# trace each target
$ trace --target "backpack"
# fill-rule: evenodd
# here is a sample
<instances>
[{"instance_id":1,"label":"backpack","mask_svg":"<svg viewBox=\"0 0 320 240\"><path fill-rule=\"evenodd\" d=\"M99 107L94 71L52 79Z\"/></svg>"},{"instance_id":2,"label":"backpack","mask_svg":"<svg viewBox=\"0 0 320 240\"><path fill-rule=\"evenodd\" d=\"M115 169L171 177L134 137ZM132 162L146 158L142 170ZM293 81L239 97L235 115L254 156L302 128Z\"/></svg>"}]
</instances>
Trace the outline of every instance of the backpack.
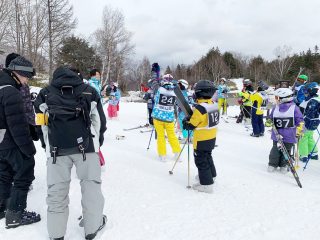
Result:
<instances>
[{"instance_id":1,"label":"backpack","mask_svg":"<svg viewBox=\"0 0 320 240\"><path fill-rule=\"evenodd\" d=\"M48 93L47 91L45 102L48 106L47 113L49 114L48 121L48 135L51 157L53 157L53 163L56 163L56 157L80 153L83 155L83 160L86 160L85 150L88 149L91 135L90 129L91 123L89 114L90 112L90 103L87 97L90 93L84 92L88 85L82 84L76 87L70 86L63 86L59 89L51 86L47 86Z\"/></svg>"}]
</instances>

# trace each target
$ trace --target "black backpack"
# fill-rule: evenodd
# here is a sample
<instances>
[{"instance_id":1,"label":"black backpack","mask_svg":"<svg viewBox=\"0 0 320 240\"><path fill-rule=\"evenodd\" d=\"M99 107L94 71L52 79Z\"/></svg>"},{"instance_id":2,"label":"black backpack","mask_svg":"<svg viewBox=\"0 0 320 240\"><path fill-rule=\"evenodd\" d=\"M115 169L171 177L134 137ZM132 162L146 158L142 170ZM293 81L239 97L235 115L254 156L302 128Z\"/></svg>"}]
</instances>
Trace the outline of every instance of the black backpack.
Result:
<instances>
[{"instance_id":1,"label":"black backpack","mask_svg":"<svg viewBox=\"0 0 320 240\"><path fill-rule=\"evenodd\" d=\"M51 155L53 158L53 163L56 163L56 157L79 153L83 153L83 160L86 160L85 151L89 146L91 133L90 130L91 123L89 114L90 112L90 102L88 98L90 92L84 92L88 85L82 84L76 87L70 86L63 86L59 89L51 86L47 87L46 101L45 101L48 107L47 112L49 113L48 124L48 135Z\"/></svg>"}]
</instances>

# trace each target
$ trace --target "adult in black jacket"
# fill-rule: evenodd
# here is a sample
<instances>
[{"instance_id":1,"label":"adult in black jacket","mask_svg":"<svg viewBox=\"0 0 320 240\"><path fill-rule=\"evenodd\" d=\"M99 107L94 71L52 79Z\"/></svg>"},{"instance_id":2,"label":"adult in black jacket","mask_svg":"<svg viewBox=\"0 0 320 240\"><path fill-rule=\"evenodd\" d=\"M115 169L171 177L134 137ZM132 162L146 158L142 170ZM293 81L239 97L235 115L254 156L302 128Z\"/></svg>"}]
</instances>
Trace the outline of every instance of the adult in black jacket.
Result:
<instances>
[{"instance_id":1,"label":"adult in black jacket","mask_svg":"<svg viewBox=\"0 0 320 240\"><path fill-rule=\"evenodd\" d=\"M36 151L30 133L28 124L23 105L23 100L19 89L22 84L26 84L30 78L34 75L34 70L31 62L20 55L12 61L7 69L0 71L0 162L0 218L6 216L6 227L9 228L29 224L40 221L40 215L33 212L26 212L26 207L27 195L30 185L34 179L34 155Z\"/></svg>"},{"instance_id":2,"label":"adult in black jacket","mask_svg":"<svg viewBox=\"0 0 320 240\"><path fill-rule=\"evenodd\" d=\"M71 168L75 165L78 178L80 179L82 198L82 207L83 223L86 239L94 239L97 233L105 226L106 218L103 214L104 199L101 190L101 170L98 152L100 147L103 143L103 135L106 130L106 120L98 92L92 87L84 83L80 77L73 71L65 67L59 67L54 72L51 84L47 87L41 90L34 104L36 112L40 119L44 119L48 118L48 123L43 121L42 131L46 143L47 163L47 181L48 191L47 202L48 206L47 215L47 226L50 239L63 239L66 232L68 217L68 197L71 178Z\"/></svg>"}]
</instances>

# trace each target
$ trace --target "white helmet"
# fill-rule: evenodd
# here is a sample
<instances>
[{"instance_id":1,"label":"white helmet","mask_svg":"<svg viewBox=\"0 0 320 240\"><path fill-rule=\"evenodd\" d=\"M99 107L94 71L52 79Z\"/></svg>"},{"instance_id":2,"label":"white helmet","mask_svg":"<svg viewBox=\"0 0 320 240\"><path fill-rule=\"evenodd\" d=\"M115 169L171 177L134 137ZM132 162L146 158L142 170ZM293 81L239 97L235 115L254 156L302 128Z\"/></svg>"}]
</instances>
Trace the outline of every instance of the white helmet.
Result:
<instances>
[{"instance_id":1,"label":"white helmet","mask_svg":"<svg viewBox=\"0 0 320 240\"><path fill-rule=\"evenodd\" d=\"M174 79L172 75L170 74L165 74L163 77L163 79L168 80L170 81Z\"/></svg>"},{"instance_id":2,"label":"white helmet","mask_svg":"<svg viewBox=\"0 0 320 240\"><path fill-rule=\"evenodd\" d=\"M219 82L220 81L221 82L222 80L225 84L226 82L226 78L220 78Z\"/></svg>"},{"instance_id":3,"label":"white helmet","mask_svg":"<svg viewBox=\"0 0 320 240\"><path fill-rule=\"evenodd\" d=\"M165 86L173 86L172 82L166 79L162 79L160 82L160 86L164 87Z\"/></svg>"},{"instance_id":4,"label":"white helmet","mask_svg":"<svg viewBox=\"0 0 320 240\"><path fill-rule=\"evenodd\" d=\"M185 88L186 89L187 89L189 85L188 83L185 79L182 79L178 80L178 83L181 83Z\"/></svg>"},{"instance_id":5,"label":"white helmet","mask_svg":"<svg viewBox=\"0 0 320 240\"><path fill-rule=\"evenodd\" d=\"M275 90L274 95L277 97L279 97L280 103L289 102L293 100L293 94L294 94L292 90L288 88L277 88L279 89Z\"/></svg>"}]
</instances>

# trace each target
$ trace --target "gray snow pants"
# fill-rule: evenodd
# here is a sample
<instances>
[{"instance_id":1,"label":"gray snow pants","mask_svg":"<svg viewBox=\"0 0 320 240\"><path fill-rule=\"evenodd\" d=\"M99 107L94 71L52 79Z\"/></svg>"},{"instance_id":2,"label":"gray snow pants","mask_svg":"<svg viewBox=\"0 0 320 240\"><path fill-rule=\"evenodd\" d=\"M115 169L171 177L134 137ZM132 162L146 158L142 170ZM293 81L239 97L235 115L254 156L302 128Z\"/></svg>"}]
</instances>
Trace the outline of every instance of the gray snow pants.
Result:
<instances>
[{"instance_id":1,"label":"gray snow pants","mask_svg":"<svg viewBox=\"0 0 320 240\"><path fill-rule=\"evenodd\" d=\"M284 159L283 155L280 150L279 150L277 146L277 142L275 141L273 141L273 146L270 152L269 157L269 166L278 167L284 167L287 165L287 161ZM294 144L292 143L284 143L285 146L289 154L291 154L291 149L293 148Z\"/></svg>"},{"instance_id":2,"label":"gray snow pants","mask_svg":"<svg viewBox=\"0 0 320 240\"><path fill-rule=\"evenodd\" d=\"M81 203L85 234L95 233L102 223L104 203L104 198L101 191L101 170L98 153L87 153L85 162L83 158L82 154L76 154L57 157L56 164L52 164L52 158L48 158L47 163L47 184L48 188L47 197L47 203L48 207L47 212L47 227L50 238L59 238L65 236L69 212L68 206L69 202L69 187L71 179L71 170L74 164L76 167L76 172L80 181L82 197Z\"/></svg>"}]
</instances>

